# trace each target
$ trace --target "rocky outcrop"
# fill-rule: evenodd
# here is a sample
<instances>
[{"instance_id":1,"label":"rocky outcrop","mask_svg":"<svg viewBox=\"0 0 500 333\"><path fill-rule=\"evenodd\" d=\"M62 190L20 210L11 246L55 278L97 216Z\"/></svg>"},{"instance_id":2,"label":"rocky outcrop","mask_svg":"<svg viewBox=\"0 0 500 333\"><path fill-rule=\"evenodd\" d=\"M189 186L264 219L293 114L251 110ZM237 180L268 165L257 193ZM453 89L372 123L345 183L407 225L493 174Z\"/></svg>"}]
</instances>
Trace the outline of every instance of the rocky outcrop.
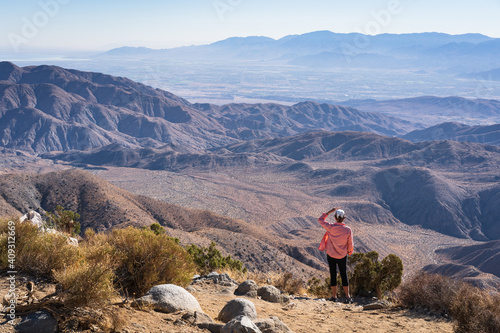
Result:
<instances>
[{"instance_id":1,"label":"rocky outcrop","mask_svg":"<svg viewBox=\"0 0 500 333\"><path fill-rule=\"evenodd\" d=\"M28 222L37 227L39 232L52 233L60 234L67 238L68 243L71 245L78 246L78 240L75 238L68 235L48 226L43 220L42 216L38 212L34 211L30 211L24 215L20 217L19 223Z\"/></svg>"}]
</instances>

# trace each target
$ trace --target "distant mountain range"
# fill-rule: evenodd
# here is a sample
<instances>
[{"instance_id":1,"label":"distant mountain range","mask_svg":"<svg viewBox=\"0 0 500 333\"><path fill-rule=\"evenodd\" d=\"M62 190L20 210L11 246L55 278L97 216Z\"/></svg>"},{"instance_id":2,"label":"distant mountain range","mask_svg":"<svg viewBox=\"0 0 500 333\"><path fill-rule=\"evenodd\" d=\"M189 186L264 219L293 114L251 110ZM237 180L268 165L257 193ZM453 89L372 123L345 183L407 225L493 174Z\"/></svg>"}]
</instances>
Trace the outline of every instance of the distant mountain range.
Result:
<instances>
[{"instance_id":1,"label":"distant mountain range","mask_svg":"<svg viewBox=\"0 0 500 333\"><path fill-rule=\"evenodd\" d=\"M98 57L142 58L157 59L222 60L262 60L307 67L368 67L391 68L454 68L459 73L488 69L500 66L500 61L497 56L500 50L500 40L477 34L453 35L438 33L393 34L367 35L356 33L341 34L328 31L319 31L298 35L289 35L277 40L271 38L255 36L249 37L234 37L207 45L155 50L142 47L123 47L111 50Z\"/></svg>"},{"instance_id":2,"label":"distant mountain range","mask_svg":"<svg viewBox=\"0 0 500 333\"><path fill-rule=\"evenodd\" d=\"M202 149L220 146L241 140L292 135L316 129L369 131L382 134L393 135L403 134L418 127L409 122L377 113L360 112L352 108L310 102L297 104L291 107L275 104L233 104L221 106L206 104L192 104L183 99L168 92L146 86L127 79L102 74L69 70L53 66L26 67L20 68L9 62L1 62L0 67L0 144L4 147L36 152L57 151L73 149L82 150L104 146L117 142L128 147L159 147L166 144Z\"/></svg>"},{"instance_id":3,"label":"distant mountain range","mask_svg":"<svg viewBox=\"0 0 500 333\"><path fill-rule=\"evenodd\" d=\"M495 68L488 71L479 72L473 73L466 73L459 76L465 78L470 78L479 80L494 81L500 81L500 68Z\"/></svg>"}]
</instances>

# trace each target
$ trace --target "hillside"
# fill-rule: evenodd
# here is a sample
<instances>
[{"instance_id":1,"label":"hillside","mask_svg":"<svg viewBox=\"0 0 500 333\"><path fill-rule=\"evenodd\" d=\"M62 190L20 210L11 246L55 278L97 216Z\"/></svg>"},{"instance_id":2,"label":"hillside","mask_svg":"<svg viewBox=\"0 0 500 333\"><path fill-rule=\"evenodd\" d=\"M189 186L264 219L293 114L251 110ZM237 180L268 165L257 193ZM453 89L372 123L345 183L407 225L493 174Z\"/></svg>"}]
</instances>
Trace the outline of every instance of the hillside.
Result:
<instances>
[{"instance_id":1,"label":"hillside","mask_svg":"<svg viewBox=\"0 0 500 333\"><path fill-rule=\"evenodd\" d=\"M500 190L496 184L486 181L483 188L478 186L482 179L469 180L469 185L451 178L447 173L474 171L483 177L493 176L500 165L500 148L470 143L461 143L449 141L437 141L414 143L405 140L380 136L375 134L354 132L314 132L283 138L256 140L231 145L202 154L180 153L169 149L152 151L147 149L129 151L124 148L113 146L81 153L76 151L60 154L48 154L43 157L72 163L76 166L92 165L143 168L155 170L194 172L220 172L234 174L240 169L251 169L253 173L265 172L269 174L292 174L300 179L296 183L313 185L312 192L335 197L363 198L388 211L397 220L409 225L419 225L456 237L470 237L477 240L500 239L500 230L493 216L497 213L491 200ZM323 194L319 187L320 182L337 184L336 188ZM360 220L369 222L374 218L361 215Z\"/></svg>"},{"instance_id":2,"label":"hillside","mask_svg":"<svg viewBox=\"0 0 500 333\"><path fill-rule=\"evenodd\" d=\"M32 66L20 68L9 62L0 62L0 146L32 152L64 151L72 149L82 150L100 147L115 143L129 147L160 147L166 144L202 149L221 146L242 140L292 135L315 129L340 130L359 130L391 135L403 134L416 128L411 123L375 113L360 112L351 108L312 103L299 104L290 107L273 104L250 105L234 104L221 107L208 104L196 105L170 93L134 82L128 79L95 73L64 69L56 66Z\"/></svg>"},{"instance_id":3,"label":"hillside","mask_svg":"<svg viewBox=\"0 0 500 333\"><path fill-rule=\"evenodd\" d=\"M65 208L79 213L82 231L88 228L100 231L131 226L148 226L156 222L164 226L168 234L181 240L182 244L195 244L207 246L214 239L224 251L245 262L250 269L266 271L284 269L287 262L294 262L293 267L287 267L297 274L310 274L314 269L301 263L279 250L284 245L283 240L268 231L243 221L218 215L208 211L188 209L143 196L130 193L84 171L71 169L62 171L35 175L11 174L0 175L0 218L19 216L30 210L43 211L54 211L57 205L61 205ZM316 262L315 268L322 268Z\"/></svg>"},{"instance_id":4,"label":"hillside","mask_svg":"<svg viewBox=\"0 0 500 333\"><path fill-rule=\"evenodd\" d=\"M477 285L483 288L498 289L500 285L500 241L492 241L476 245L464 246L456 246L437 250L436 253L445 263L437 265L429 265L423 268L425 271L449 276L467 281Z\"/></svg>"},{"instance_id":5,"label":"hillside","mask_svg":"<svg viewBox=\"0 0 500 333\"><path fill-rule=\"evenodd\" d=\"M401 137L414 142L437 140L467 141L500 146L500 124L484 126L469 126L457 123L444 123L421 130L415 130Z\"/></svg>"}]
</instances>

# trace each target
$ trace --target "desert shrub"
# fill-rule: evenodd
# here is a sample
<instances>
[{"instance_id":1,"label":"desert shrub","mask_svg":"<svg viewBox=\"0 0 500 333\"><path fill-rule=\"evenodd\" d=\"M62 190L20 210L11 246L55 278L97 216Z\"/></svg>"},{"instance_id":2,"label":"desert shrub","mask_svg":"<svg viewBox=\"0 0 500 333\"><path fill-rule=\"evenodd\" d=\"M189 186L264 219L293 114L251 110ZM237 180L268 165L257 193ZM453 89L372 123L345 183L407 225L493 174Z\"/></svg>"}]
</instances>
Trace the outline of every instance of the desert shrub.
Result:
<instances>
[{"instance_id":1,"label":"desert shrub","mask_svg":"<svg viewBox=\"0 0 500 333\"><path fill-rule=\"evenodd\" d=\"M293 294L301 294L304 289L304 282L302 279L294 277L292 273L288 272L284 273L282 273L274 284L274 286L282 291L292 295Z\"/></svg>"},{"instance_id":2,"label":"desert shrub","mask_svg":"<svg viewBox=\"0 0 500 333\"><path fill-rule=\"evenodd\" d=\"M367 296L375 293L379 298L383 296L385 292L392 291L401 284L403 272L403 264L400 258L393 254L389 255L381 261L378 260L378 254L375 250L367 253L354 253L348 260L348 265L352 268L350 273L349 271L350 289L352 294L363 296Z\"/></svg>"},{"instance_id":3,"label":"desert shrub","mask_svg":"<svg viewBox=\"0 0 500 333\"><path fill-rule=\"evenodd\" d=\"M200 247L194 244L187 247L187 251L188 251L197 267L198 272L201 274L207 274L214 271L219 270L228 269L245 273L248 270L244 266L242 262L235 259L231 258L231 256L224 257L218 249L216 248L217 244L212 241L209 247Z\"/></svg>"},{"instance_id":4,"label":"desert shrub","mask_svg":"<svg viewBox=\"0 0 500 333\"><path fill-rule=\"evenodd\" d=\"M40 233L36 227L29 223L23 223L15 222L15 266L17 270L21 270L32 274L52 277L53 270L60 270L77 261L82 257L78 247L68 244L68 240L66 236L56 233ZM7 267L7 244L9 235L4 231L0 236L0 261L2 269ZM5 230L5 221L1 230Z\"/></svg>"},{"instance_id":5,"label":"desert shrub","mask_svg":"<svg viewBox=\"0 0 500 333\"><path fill-rule=\"evenodd\" d=\"M104 257L103 260L90 260L84 259L63 269L54 271L54 278L62 285L64 293L63 294L65 305L76 306L98 306L106 304L114 297L118 295L113 286L114 276L112 268L109 263L109 257Z\"/></svg>"},{"instance_id":6,"label":"desert shrub","mask_svg":"<svg viewBox=\"0 0 500 333\"><path fill-rule=\"evenodd\" d=\"M452 304L456 296L457 291L459 287L459 283L452 279L436 274L428 274L421 272L408 281L402 284L398 292L399 299L402 305L409 308L425 308L433 312L443 315L448 314Z\"/></svg>"},{"instance_id":7,"label":"desert shrub","mask_svg":"<svg viewBox=\"0 0 500 333\"><path fill-rule=\"evenodd\" d=\"M88 242L81 244L79 248L82 258L65 268L54 271L54 278L63 286L65 304L76 306L98 306L106 304L114 297L118 295L114 287L114 282L115 278L114 271L117 267L118 263L116 259L115 250L106 240L106 235L93 235Z\"/></svg>"},{"instance_id":8,"label":"desert shrub","mask_svg":"<svg viewBox=\"0 0 500 333\"><path fill-rule=\"evenodd\" d=\"M497 293L496 297L484 290L481 290L466 283L462 283L451 305L450 311L451 315L455 322L454 329L456 333L476 332L485 333L489 333L500 332L500 297Z\"/></svg>"},{"instance_id":9,"label":"desert shrub","mask_svg":"<svg viewBox=\"0 0 500 333\"><path fill-rule=\"evenodd\" d=\"M61 206L57 204L55 212L46 212L46 215L50 224L54 226L56 229L69 234L73 236L80 234L81 228L80 224L77 220L81 217L79 214L70 210L66 210Z\"/></svg>"},{"instance_id":10,"label":"desert shrub","mask_svg":"<svg viewBox=\"0 0 500 333\"><path fill-rule=\"evenodd\" d=\"M331 282L330 277L325 278L323 282L318 278L316 277L312 277L308 282L308 287L307 292L321 298L328 298L330 297L332 292L331 289L330 280Z\"/></svg>"},{"instance_id":11,"label":"desert shrub","mask_svg":"<svg viewBox=\"0 0 500 333\"><path fill-rule=\"evenodd\" d=\"M402 305L409 308L423 308L442 315L449 315L454 321L454 331L458 333L473 332L489 333L500 332L500 295L496 294L492 294L485 290L480 289L469 284L436 274L419 273L409 281L404 283L399 289L398 294L401 304Z\"/></svg>"},{"instance_id":12,"label":"desert shrub","mask_svg":"<svg viewBox=\"0 0 500 333\"><path fill-rule=\"evenodd\" d=\"M117 262L116 275L117 283L129 293L134 293L138 295L142 295L155 285L159 284L170 283L182 286L186 286L190 282L195 271L195 267L191 257L184 248L179 245L175 240L163 234L157 235L149 229L139 229L130 227L125 229L116 229L109 235L107 240L114 248Z\"/></svg>"}]
</instances>

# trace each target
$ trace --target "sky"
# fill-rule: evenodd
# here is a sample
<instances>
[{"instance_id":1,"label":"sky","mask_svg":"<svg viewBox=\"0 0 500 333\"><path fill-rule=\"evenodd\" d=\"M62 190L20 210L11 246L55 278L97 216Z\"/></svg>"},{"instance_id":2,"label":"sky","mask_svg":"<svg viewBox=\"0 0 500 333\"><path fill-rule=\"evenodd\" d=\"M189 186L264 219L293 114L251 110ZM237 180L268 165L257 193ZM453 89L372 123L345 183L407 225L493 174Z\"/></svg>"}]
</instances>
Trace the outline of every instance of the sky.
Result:
<instances>
[{"instance_id":1,"label":"sky","mask_svg":"<svg viewBox=\"0 0 500 333\"><path fill-rule=\"evenodd\" d=\"M125 0L0 0L0 54L20 54L53 50L68 52L100 52L123 46L143 46L157 49L191 45L206 44L234 36L268 36L276 39L292 34L301 34L314 31L325 30L342 33L357 32L368 34L430 32L442 32L451 34L480 33L493 37L500 37L500 0L350 0Z\"/></svg>"}]
</instances>

